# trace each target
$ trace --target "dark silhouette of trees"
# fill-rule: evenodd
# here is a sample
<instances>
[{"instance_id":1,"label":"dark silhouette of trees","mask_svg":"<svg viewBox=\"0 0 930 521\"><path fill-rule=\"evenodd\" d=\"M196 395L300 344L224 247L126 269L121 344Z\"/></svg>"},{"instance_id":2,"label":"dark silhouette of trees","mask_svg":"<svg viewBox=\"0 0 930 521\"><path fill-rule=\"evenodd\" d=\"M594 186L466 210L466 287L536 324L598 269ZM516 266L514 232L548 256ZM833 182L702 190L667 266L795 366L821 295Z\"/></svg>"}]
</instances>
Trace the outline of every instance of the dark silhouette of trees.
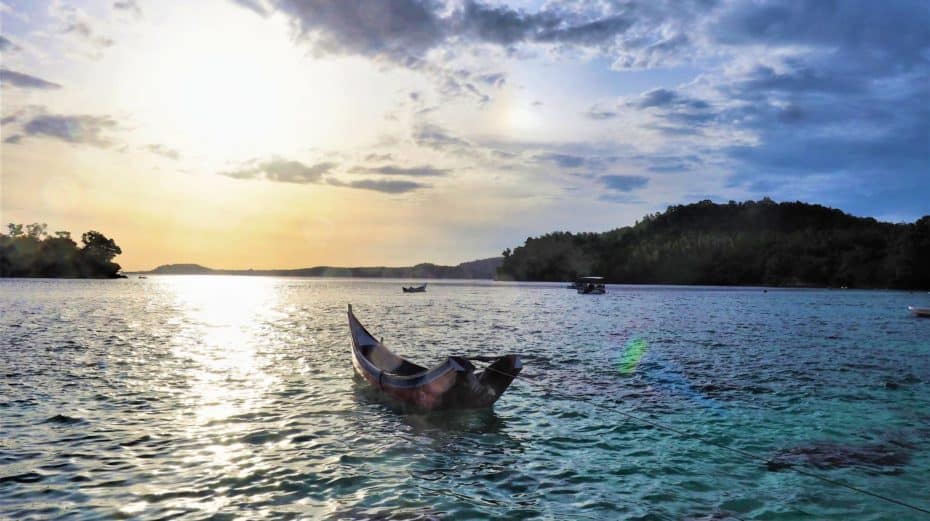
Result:
<instances>
[{"instance_id":1,"label":"dark silhouette of trees","mask_svg":"<svg viewBox=\"0 0 930 521\"><path fill-rule=\"evenodd\" d=\"M9 235L0 234L0 276L5 277L95 278L117 278L120 268L119 264L112 262L114 257L122 253L115 241L96 231L90 231L82 235L83 247L79 248L66 231L57 231L54 236L48 235L46 224L35 223L25 226L25 233L23 225L10 223L8 227Z\"/></svg>"},{"instance_id":2,"label":"dark silhouette of trees","mask_svg":"<svg viewBox=\"0 0 930 521\"><path fill-rule=\"evenodd\" d=\"M923 217L914 223L893 224L849 215L839 210L799 202L778 204L767 198L760 201L720 204L706 200L694 204L669 207L665 212L647 215L634 225L597 234L557 232L526 240L524 245L505 252L498 277L519 280L564 281L591 274L602 275L610 282L625 283L859 287L868 288L930 288L930 216Z\"/></svg>"}]
</instances>

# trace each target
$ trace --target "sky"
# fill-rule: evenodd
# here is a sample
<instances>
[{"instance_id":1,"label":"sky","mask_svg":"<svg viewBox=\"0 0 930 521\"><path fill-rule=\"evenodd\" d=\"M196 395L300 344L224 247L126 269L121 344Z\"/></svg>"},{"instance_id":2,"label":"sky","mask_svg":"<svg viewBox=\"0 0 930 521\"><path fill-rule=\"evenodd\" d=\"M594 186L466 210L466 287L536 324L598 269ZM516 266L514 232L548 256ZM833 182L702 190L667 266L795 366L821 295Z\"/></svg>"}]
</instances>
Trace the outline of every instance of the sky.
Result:
<instances>
[{"instance_id":1,"label":"sky","mask_svg":"<svg viewBox=\"0 0 930 521\"><path fill-rule=\"evenodd\" d=\"M533 236L553 231L606 231L679 203L752 199L802 200L892 222L913 221L930 211L930 2L664 0L535 1L447 0L55 0L51 2L0 0L0 155L0 222L47 222L50 230L101 231L123 247L118 260L127 271L185 261L222 269L450 263L497 255Z\"/></svg>"}]
</instances>

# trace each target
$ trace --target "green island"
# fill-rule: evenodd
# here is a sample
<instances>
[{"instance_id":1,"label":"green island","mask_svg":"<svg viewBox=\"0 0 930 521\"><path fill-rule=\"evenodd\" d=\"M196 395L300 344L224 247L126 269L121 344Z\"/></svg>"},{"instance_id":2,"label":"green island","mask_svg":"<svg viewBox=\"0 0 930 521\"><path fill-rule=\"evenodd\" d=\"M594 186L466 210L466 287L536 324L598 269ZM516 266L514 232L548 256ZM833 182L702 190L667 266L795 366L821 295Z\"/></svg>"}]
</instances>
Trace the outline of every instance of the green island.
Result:
<instances>
[{"instance_id":1,"label":"green island","mask_svg":"<svg viewBox=\"0 0 930 521\"><path fill-rule=\"evenodd\" d=\"M802 202L778 203L766 198L759 201L719 204L706 200L694 204L671 206L664 212L646 216L634 225L599 233L557 232L527 239L523 245L503 252L504 259L497 278L522 281L565 281L588 275L601 275L609 283L700 285L756 285L794 287L824 287L930 289L930 214L912 223L890 223L849 215L839 210Z\"/></svg>"},{"instance_id":2,"label":"green island","mask_svg":"<svg viewBox=\"0 0 930 521\"><path fill-rule=\"evenodd\" d=\"M51 235L47 234L47 225L38 223L26 225L10 223L8 227L9 234L0 233L0 277L82 278L123 278L119 273L121 266L111 260L122 251L115 241L96 231L88 231L81 236L82 246L78 247L68 231L58 231Z\"/></svg>"}]
</instances>

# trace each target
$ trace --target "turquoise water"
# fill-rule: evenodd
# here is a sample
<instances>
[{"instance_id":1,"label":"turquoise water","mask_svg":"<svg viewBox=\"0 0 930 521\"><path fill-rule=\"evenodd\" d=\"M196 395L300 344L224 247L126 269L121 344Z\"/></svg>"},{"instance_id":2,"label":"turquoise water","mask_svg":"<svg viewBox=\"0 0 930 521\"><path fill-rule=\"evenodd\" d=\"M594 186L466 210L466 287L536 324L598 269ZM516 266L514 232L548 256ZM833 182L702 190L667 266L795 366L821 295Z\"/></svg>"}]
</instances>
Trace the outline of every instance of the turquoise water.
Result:
<instances>
[{"instance_id":1,"label":"turquoise water","mask_svg":"<svg viewBox=\"0 0 930 521\"><path fill-rule=\"evenodd\" d=\"M714 441L930 509L930 320L911 318L905 306L930 303L930 295L902 292L651 287L611 287L605 296L584 296L555 285L433 282L426 294L401 294L401 281L222 277L154 277L113 281L0 280L0 518L267 519L794 519L893 520L924 519L926 515L784 470L776 471L700 440ZM524 372L491 411L451 415L406 415L382 403L352 373L345 313L347 302L372 333L415 362L430 366L449 354L522 354ZM690 438L631 421L624 412L694 433Z\"/></svg>"}]
</instances>

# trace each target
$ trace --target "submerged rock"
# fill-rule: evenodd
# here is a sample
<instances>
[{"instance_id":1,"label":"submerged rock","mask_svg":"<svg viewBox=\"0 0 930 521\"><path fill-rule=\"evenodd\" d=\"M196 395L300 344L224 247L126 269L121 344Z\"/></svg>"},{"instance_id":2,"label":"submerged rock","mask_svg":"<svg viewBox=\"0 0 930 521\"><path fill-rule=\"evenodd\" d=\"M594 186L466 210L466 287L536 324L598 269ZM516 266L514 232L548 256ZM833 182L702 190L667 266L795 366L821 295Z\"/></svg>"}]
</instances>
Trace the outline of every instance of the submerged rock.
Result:
<instances>
[{"instance_id":1,"label":"submerged rock","mask_svg":"<svg viewBox=\"0 0 930 521\"><path fill-rule=\"evenodd\" d=\"M778 470L796 465L807 465L822 469L832 469L856 466L872 467L878 469L899 468L909 463L911 459L912 446L899 440L889 440L884 442L862 445L849 445L833 442L817 442L781 450L770 460L768 465L770 470Z\"/></svg>"}]
</instances>

